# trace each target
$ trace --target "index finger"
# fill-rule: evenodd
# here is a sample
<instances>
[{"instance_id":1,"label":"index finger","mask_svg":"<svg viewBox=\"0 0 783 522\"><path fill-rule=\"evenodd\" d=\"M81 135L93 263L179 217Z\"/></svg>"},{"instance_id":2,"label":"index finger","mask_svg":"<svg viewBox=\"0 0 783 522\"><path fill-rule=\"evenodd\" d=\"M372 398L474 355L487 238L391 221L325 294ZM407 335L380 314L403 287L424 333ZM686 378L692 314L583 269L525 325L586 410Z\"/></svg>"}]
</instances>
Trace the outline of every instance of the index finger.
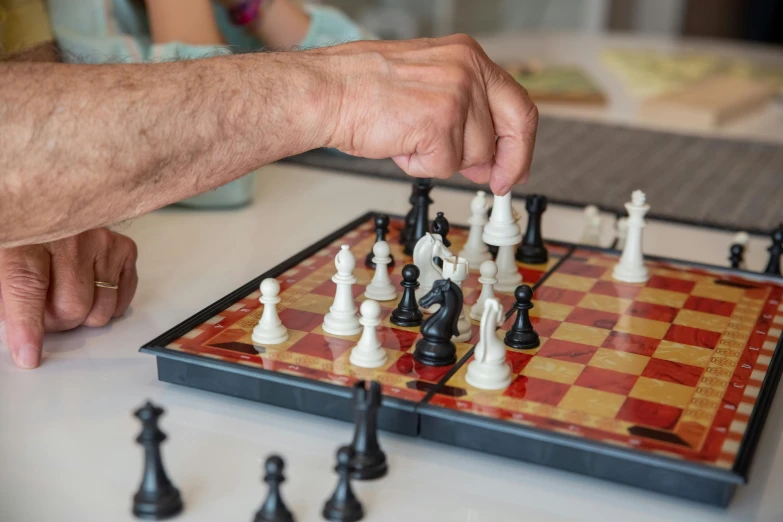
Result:
<instances>
[{"instance_id":1,"label":"index finger","mask_svg":"<svg viewBox=\"0 0 783 522\"><path fill-rule=\"evenodd\" d=\"M495 158L490 173L490 187L493 193L502 196L509 192L514 184L526 182L529 176L535 144L538 121L538 110L526 90L505 71L494 63L487 82L487 97L497 139Z\"/></svg>"}]
</instances>

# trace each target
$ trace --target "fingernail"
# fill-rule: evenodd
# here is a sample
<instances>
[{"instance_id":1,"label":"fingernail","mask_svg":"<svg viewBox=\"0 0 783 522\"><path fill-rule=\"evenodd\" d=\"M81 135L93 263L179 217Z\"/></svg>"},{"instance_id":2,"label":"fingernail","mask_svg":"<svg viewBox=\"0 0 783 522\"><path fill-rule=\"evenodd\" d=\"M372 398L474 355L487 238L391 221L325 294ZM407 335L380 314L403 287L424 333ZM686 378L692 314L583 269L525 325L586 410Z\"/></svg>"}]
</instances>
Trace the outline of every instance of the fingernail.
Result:
<instances>
[{"instance_id":1,"label":"fingernail","mask_svg":"<svg viewBox=\"0 0 783 522\"><path fill-rule=\"evenodd\" d=\"M14 359L19 366L25 369L32 369L38 367L40 360L40 352L35 346L27 344L20 347L14 354Z\"/></svg>"}]
</instances>

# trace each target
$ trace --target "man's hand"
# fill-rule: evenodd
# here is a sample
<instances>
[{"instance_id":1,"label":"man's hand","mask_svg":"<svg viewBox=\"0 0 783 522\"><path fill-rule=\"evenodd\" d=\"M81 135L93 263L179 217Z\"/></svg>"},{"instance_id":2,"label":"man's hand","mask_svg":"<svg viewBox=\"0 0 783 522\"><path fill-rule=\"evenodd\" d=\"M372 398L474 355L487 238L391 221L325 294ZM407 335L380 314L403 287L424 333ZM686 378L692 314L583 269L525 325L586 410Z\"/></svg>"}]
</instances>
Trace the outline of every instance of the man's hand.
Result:
<instances>
[{"instance_id":1,"label":"man's hand","mask_svg":"<svg viewBox=\"0 0 783 522\"><path fill-rule=\"evenodd\" d=\"M475 40L464 34L444 38L416 40L404 42L359 42L326 49L323 53L341 58L339 67L335 69L342 90L332 137L328 145L353 155L374 158L391 157L410 176L445 178L458 171L477 183L489 183L494 194L505 195L515 183L525 182L529 174L539 113L525 90L506 72L490 60Z\"/></svg>"},{"instance_id":2,"label":"man's hand","mask_svg":"<svg viewBox=\"0 0 783 522\"><path fill-rule=\"evenodd\" d=\"M75 236L45 244L12 248L0 251L0 320L6 323L6 343L16 364L23 368L35 368L40 364L44 332L54 332L72 329L82 325L96 327L106 325L112 318L121 316L127 309L134 295L138 281L136 267L137 252L135 243L129 238L101 227ZM118 284L118 289L99 288L94 285L96 281Z\"/></svg>"}]
</instances>

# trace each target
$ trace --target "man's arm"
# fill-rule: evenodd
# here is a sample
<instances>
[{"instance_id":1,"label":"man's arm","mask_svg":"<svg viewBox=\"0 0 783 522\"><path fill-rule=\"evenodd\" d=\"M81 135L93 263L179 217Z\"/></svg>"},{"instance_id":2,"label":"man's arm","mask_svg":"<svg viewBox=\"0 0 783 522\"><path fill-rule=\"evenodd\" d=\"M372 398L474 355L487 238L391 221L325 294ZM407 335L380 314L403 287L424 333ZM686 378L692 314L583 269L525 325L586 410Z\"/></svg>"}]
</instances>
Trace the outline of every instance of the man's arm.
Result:
<instances>
[{"instance_id":1,"label":"man's arm","mask_svg":"<svg viewBox=\"0 0 783 522\"><path fill-rule=\"evenodd\" d=\"M402 42L360 42L302 52L252 54L172 63L91 65L0 63L0 233L0 247L53 240L124 220L222 185L274 160L327 145L358 156L392 159L413 177L448 177L458 170L476 182L488 182L495 193L504 194L529 174L538 113L523 88L487 58L475 41L463 35L439 39Z\"/></svg>"}]
</instances>

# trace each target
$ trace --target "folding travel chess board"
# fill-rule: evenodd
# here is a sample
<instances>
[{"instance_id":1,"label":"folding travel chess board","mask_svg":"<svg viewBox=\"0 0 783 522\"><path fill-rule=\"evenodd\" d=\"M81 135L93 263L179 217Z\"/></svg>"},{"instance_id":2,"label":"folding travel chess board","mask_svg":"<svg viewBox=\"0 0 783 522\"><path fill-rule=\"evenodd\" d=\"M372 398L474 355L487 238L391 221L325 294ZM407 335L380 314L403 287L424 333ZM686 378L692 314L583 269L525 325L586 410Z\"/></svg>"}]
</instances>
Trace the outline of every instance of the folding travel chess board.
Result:
<instances>
[{"instance_id":1,"label":"folding travel chess board","mask_svg":"<svg viewBox=\"0 0 783 522\"><path fill-rule=\"evenodd\" d=\"M352 384L361 379L381 382L384 399L378 422L383 429L569 470L717 505L727 505L736 486L746 481L750 462L780 375L783 280L747 272L659 259L646 259L652 278L641 285L614 282L610 275L619 252L548 242L549 262L544 265L517 264L525 282L535 288L531 319L542 341L534 350L507 350L514 377L508 389L488 392L470 387L464 378L478 335L478 324L473 322L473 339L457 345L457 364L443 367L426 367L411 357L419 328L402 328L388 322L396 301L382 303L382 325L377 331L389 361L379 369L356 368L349 361L349 352L360 336L335 337L320 328L334 296L334 257L341 245L348 244L357 259L355 297L358 304L374 272L362 264L375 239L370 212L215 303L143 347L142 351L156 355L160 380L345 420L352 420ZM254 345L250 336L262 313L258 284L266 277L276 277L281 286L279 313L290 339L280 346ZM401 267L411 262L397 242L402 220L392 219L388 239L395 261L390 278L399 284ZM467 306L475 302L481 291L475 272L462 286ZM450 250L457 255L467 237L467 230L452 226ZM497 294L510 317L499 333L510 327L513 295Z\"/></svg>"}]
</instances>

